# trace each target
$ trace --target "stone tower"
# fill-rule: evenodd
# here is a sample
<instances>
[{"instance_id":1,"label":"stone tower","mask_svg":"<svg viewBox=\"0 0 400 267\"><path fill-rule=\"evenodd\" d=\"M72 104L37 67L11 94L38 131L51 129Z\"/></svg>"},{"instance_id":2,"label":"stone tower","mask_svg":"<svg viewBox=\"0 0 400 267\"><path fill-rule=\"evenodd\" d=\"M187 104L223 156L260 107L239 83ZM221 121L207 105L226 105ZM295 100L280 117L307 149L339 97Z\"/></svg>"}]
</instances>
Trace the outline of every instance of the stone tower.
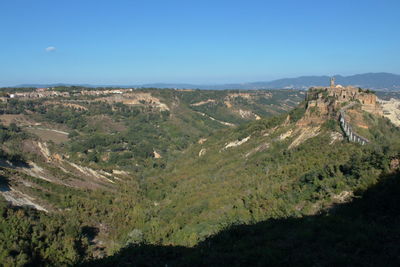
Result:
<instances>
[{"instance_id":1,"label":"stone tower","mask_svg":"<svg viewBox=\"0 0 400 267\"><path fill-rule=\"evenodd\" d=\"M331 77L330 82L330 88L335 88L335 77Z\"/></svg>"}]
</instances>

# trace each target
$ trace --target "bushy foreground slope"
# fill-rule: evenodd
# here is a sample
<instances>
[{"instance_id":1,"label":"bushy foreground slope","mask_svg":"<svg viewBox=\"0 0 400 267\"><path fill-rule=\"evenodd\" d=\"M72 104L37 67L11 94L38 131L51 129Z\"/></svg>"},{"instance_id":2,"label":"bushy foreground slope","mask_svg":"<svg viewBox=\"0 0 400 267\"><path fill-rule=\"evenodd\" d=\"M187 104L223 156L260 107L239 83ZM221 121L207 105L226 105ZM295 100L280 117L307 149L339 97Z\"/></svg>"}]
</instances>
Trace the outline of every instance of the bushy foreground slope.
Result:
<instances>
[{"instance_id":1,"label":"bushy foreground slope","mask_svg":"<svg viewBox=\"0 0 400 267\"><path fill-rule=\"evenodd\" d=\"M400 262L399 255L400 251L399 234L400 213L399 206L400 175L398 172L380 177L379 183L366 190L350 203L336 204L321 214L308 216L273 219L253 224L231 226L192 247L158 245L152 244L133 245L123 249L116 254L104 259L85 264L91 266L214 266L362 266L398 266Z\"/></svg>"}]
</instances>

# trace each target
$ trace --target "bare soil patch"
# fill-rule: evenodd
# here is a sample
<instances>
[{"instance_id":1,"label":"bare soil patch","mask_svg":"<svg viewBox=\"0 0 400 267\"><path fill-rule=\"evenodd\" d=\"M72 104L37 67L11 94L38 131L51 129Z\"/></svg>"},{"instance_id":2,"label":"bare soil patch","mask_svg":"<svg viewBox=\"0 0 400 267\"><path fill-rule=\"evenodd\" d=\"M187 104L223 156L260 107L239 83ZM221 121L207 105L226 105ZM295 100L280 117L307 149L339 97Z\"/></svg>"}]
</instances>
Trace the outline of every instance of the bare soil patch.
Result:
<instances>
[{"instance_id":1,"label":"bare soil patch","mask_svg":"<svg viewBox=\"0 0 400 267\"><path fill-rule=\"evenodd\" d=\"M2 114L4 115L0 115L0 121L3 125L7 126L11 124L12 123L14 123L19 126L24 126L39 125L41 124L36 123L30 119L25 115L21 114Z\"/></svg>"},{"instance_id":2,"label":"bare soil patch","mask_svg":"<svg viewBox=\"0 0 400 267\"><path fill-rule=\"evenodd\" d=\"M52 141L57 144L65 142L69 141L68 140L68 134L64 133L60 131L49 129L42 128L38 128L28 127L27 130L28 131L36 135L43 141Z\"/></svg>"}]
</instances>

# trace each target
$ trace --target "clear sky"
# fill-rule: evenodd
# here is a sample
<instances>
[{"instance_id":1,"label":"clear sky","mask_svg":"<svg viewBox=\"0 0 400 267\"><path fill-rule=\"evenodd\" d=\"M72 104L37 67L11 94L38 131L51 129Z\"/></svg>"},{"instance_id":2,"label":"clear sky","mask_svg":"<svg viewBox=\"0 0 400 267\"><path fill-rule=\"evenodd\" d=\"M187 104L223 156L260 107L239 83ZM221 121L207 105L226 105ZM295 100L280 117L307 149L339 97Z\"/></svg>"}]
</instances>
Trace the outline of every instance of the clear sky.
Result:
<instances>
[{"instance_id":1,"label":"clear sky","mask_svg":"<svg viewBox=\"0 0 400 267\"><path fill-rule=\"evenodd\" d=\"M304 75L324 75L341 74L345 75L368 72L385 72L400 73L400 0L339 0L335 1L319 0L281 0L277 1L233 0L107 0L0 0L0 86L28 83L53 83L132 84L160 82L199 83L206 84L260 81Z\"/></svg>"}]
</instances>

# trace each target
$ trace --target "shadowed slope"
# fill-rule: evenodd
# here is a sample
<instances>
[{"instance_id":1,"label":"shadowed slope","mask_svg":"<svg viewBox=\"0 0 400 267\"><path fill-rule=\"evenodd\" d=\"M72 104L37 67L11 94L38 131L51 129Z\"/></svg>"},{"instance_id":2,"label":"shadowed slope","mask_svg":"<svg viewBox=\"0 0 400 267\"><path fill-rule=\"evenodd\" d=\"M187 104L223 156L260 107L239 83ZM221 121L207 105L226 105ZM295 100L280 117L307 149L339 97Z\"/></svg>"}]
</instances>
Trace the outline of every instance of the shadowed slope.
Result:
<instances>
[{"instance_id":1,"label":"shadowed slope","mask_svg":"<svg viewBox=\"0 0 400 267\"><path fill-rule=\"evenodd\" d=\"M104 259L88 263L88 266L254 266L338 266L397 266L400 262L400 208L398 204L400 200L400 172L381 177L380 183L364 192L361 196L350 203L337 205L322 214L300 218L275 219L262 222L252 225L240 225L231 227L211 237L192 248L150 245L133 246L122 250L117 254Z\"/></svg>"}]
</instances>

